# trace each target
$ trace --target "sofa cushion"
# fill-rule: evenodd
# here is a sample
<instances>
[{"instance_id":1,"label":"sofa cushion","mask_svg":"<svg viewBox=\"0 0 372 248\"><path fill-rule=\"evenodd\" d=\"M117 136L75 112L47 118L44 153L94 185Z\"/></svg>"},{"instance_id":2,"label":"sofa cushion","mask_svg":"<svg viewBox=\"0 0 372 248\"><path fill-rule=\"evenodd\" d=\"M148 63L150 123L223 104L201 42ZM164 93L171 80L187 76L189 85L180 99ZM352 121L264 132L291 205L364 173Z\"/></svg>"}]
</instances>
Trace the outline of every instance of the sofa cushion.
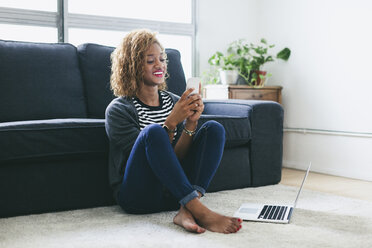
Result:
<instances>
[{"instance_id":1,"label":"sofa cushion","mask_svg":"<svg viewBox=\"0 0 372 248\"><path fill-rule=\"evenodd\" d=\"M78 60L76 48L69 44L50 44L10 41L0 40L0 122L44 119L65 118L84 118L87 116L82 81L78 64Z\"/></svg>"},{"instance_id":2,"label":"sofa cushion","mask_svg":"<svg viewBox=\"0 0 372 248\"><path fill-rule=\"evenodd\" d=\"M111 61L110 56L114 49L114 47L105 46L91 43L85 43L77 47L78 51L80 67L85 85L85 94L87 98L87 106L88 116L91 118L104 118L105 110L114 97L110 88ZM180 53L174 49L166 49L167 56L169 61L168 66L168 71L169 77L167 80L168 90L180 96L184 91L186 86L184 73L180 59Z\"/></svg>"},{"instance_id":3,"label":"sofa cushion","mask_svg":"<svg viewBox=\"0 0 372 248\"><path fill-rule=\"evenodd\" d=\"M100 119L56 119L52 120L28 121L23 121L0 123L0 161L6 161L23 159L38 158L84 154L91 153L104 152L108 152L108 142L104 127L104 120Z\"/></svg>"},{"instance_id":4,"label":"sofa cushion","mask_svg":"<svg viewBox=\"0 0 372 248\"><path fill-rule=\"evenodd\" d=\"M87 106L88 116L91 118L104 118L105 109L114 98L114 96L110 88L111 61L110 56L114 49L113 47L87 43L82 45L78 46L78 54L81 71L84 83L85 93L87 100Z\"/></svg>"},{"instance_id":5,"label":"sofa cushion","mask_svg":"<svg viewBox=\"0 0 372 248\"><path fill-rule=\"evenodd\" d=\"M168 48L166 49L165 50L167 55L168 65L167 69L169 76L166 81L167 81L168 91L169 91L179 96L181 96L185 90L186 88L186 82L184 73L183 68L181 62L181 56L179 51L175 49Z\"/></svg>"},{"instance_id":6,"label":"sofa cushion","mask_svg":"<svg viewBox=\"0 0 372 248\"><path fill-rule=\"evenodd\" d=\"M214 120L218 122L224 126L226 139L225 148L230 148L242 146L248 144L251 138L251 128L250 123L248 117L231 116L213 115L201 115L198 125L199 126L206 122L210 120Z\"/></svg>"}]
</instances>

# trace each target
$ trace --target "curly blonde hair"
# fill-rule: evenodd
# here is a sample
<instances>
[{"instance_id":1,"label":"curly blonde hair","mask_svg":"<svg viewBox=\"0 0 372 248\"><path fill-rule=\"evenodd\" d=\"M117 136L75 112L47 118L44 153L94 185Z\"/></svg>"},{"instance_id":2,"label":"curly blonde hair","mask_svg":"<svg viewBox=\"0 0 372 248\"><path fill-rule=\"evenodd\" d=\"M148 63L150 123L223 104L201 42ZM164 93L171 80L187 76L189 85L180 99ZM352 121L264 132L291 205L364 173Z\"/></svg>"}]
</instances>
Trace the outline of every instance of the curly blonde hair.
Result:
<instances>
[{"instance_id":1,"label":"curly blonde hair","mask_svg":"<svg viewBox=\"0 0 372 248\"><path fill-rule=\"evenodd\" d=\"M146 61L145 54L148 49L155 43L159 45L163 52L165 60L166 58L166 54L164 49L156 37L156 33L150 31L145 29L135 30L126 35L118 46L111 55L111 60L112 64L111 69L111 76L110 80L111 88L115 96L127 96L132 97L136 96L139 89L140 83L144 81L144 70ZM163 82L159 87L160 91L166 89L165 76Z\"/></svg>"}]
</instances>

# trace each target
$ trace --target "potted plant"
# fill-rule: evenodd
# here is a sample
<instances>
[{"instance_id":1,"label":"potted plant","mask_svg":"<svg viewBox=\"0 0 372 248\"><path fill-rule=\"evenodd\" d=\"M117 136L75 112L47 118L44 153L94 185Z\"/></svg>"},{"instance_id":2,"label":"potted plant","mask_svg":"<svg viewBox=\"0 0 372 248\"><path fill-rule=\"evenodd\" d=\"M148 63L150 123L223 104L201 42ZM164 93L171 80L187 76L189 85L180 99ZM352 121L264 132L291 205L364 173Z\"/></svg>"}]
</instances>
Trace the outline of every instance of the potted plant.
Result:
<instances>
[{"instance_id":1,"label":"potted plant","mask_svg":"<svg viewBox=\"0 0 372 248\"><path fill-rule=\"evenodd\" d=\"M235 84L238 78L239 73L235 65L236 57L235 59L235 54L229 54L225 56L224 54L218 51L210 57L208 61L209 64L218 68L221 81L221 83L225 85L228 84Z\"/></svg>"},{"instance_id":2,"label":"potted plant","mask_svg":"<svg viewBox=\"0 0 372 248\"><path fill-rule=\"evenodd\" d=\"M282 49L275 57L269 54L269 49L273 48L276 45L269 45L265 39L261 39L259 44L247 43L245 40L241 39L231 43L227 50L227 56L220 52L213 54L208 61L210 65L219 67L221 71L233 70L237 70L239 74L248 85L263 87L266 79L272 75L261 69L263 65L269 62L275 61L275 59L281 59L285 61L289 59L291 51L287 48Z\"/></svg>"},{"instance_id":3,"label":"potted plant","mask_svg":"<svg viewBox=\"0 0 372 248\"><path fill-rule=\"evenodd\" d=\"M271 76L271 74L266 72L267 71L262 70L262 66L267 63L275 61L275 59L280 59L286 61L289 59L291 52L289 48L285 48L278 52L275 57L269 53L269 49L271 49L276 45L269 45L265 39L261 39L259 44L255 44L251 43L249 45L244 42L232 44L233 49L239 51L243 48L244 53L247 53L249 58L249 65L247 65L241 71L240 75L252 85L257 86L264 86L266 78Z\"/></svg>"},{"instance_id":4,"label":"potted plant","mask_svg":"<svg viewBox=\"0 0 372 248\"><path fill-rule=\"evenodd\" d=\"M249 46L245 43L243 39L240 39L229 44L227 51L228 54L234 58L234 60L232 63L237 69L240 76L241 77L245 80L245 82L249 84L249 74L251 70L252 67L251 62L252 59L250 54L250 50Z\"/></svg>"}]
</instances>

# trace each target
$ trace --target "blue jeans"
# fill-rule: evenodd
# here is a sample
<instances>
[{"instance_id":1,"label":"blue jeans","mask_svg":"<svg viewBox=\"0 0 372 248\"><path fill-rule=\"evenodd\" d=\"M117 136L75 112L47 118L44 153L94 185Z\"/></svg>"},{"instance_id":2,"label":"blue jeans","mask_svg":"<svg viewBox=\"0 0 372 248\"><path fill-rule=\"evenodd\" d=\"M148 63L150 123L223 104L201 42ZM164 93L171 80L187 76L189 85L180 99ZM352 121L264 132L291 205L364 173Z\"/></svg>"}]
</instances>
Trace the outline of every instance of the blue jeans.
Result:
<instances>
[{"instance_id":1,"label":"blue jeans","mask_svg":"<svg viewBox=\"0 0 372 248\"><path fill-rule=\"evenodd\" d=\"M225 140L225 131L222 125L214 121L208 121L202 125L193 138L192 144L185 158L180 162L177 157L171 144L167 133L159 124L153 124L149 125L141 131L133 147L127 162L123 180L118 195L118 203L126 212L136 214L151 213L170 210L174 210L187 203L198 196L199 191L203 196L219 165L223 152Z\"/></svg>"}]
</instances>

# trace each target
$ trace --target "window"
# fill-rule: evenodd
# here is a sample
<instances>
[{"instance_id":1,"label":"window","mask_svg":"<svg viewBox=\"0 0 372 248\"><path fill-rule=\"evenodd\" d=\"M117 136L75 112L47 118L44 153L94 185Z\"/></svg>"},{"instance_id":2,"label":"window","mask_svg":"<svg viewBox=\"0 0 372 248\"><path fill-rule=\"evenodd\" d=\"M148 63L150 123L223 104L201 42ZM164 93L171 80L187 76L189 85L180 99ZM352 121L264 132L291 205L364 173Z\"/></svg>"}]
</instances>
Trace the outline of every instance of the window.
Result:
<instances>
[{"instance_id":1,"label":"window","mask_svg":"<svg viewBox=\"0 0 372 248\"><path fill-rule=\"evenodd\" d=\"M49 0L34 0L30 1L24 0L25 1L19 0L0 0L0 7L7 7L12 8L27 9L34 10L49 11L56 12L57 10L57 1Z\"/></svg>"},{"instance_id":2,"label":"window","mask_svg":"<svg viewBox=\"0 0 372 248\"><path fill-rule=\"evenodd\" d=\"M181 60L186 78L186 79L190 77L191 77L192 73L192 38L189 36L167 35L164 35L160 34L158 36L159 40L164 47L175 48L180 51L181 56Z\"/></svg>"},{"instance_id":3,"label":"window","mask_svg":"<svg viewBox=\"0 0 372 248\"><path fill-rule=\"evenodd\" d=\"M158 1L148 0L127 1L119 0L91 1L86 0L75 0L69 1L68 8L68 12L73 13L104 16L119 17L135 19L169 22L188 23L192 23L191 0L156 0Z\"/></svg>"},{"instance_id":4,"label":"window","mask_svg":"<svg viewBox=\"0 0 372 248\"><path fill-rule=\"evenodd\" d=\"M195 26L194 10L196 0L159 0L155 2L148 0L127 1L117 0L94 1L86 0L38 0L28 1L0 0L0 39L16 40L40 42L67 42L76 45L88 42L112 46L117 46L126 33L134 29L146 28L159 33L158 37L164 47L174 48L180 51L186 77L191 77L195 69L192 62L194 54Z\"/></svg>"},{"instance_id":5,"label":"window","mask_svg":"<svg viewBox=\"0 0 372 248\"><path fill-rule=\"evenodd\" d=\"M1 39L24 41L41 42L54 43L58 42L57 35L57 28L46 27L34 26L19 25L7 24L0 24L0 29Z\"/></svg>"},{"instance_id":6,"label":"window","mask_svg":"<svg viewBox=\"0 0 372 248\"><path fill-rule=\"evenodd\" d=\"M124 36L129 32L112 31L106 30L91 29L73 28L69 28L68 31L69 43L74 44L72 45L78 46L79 44L88 43L93 43L110 46L116 47Z\"/></svg>"}]
</instances>

